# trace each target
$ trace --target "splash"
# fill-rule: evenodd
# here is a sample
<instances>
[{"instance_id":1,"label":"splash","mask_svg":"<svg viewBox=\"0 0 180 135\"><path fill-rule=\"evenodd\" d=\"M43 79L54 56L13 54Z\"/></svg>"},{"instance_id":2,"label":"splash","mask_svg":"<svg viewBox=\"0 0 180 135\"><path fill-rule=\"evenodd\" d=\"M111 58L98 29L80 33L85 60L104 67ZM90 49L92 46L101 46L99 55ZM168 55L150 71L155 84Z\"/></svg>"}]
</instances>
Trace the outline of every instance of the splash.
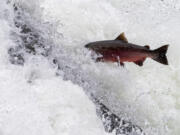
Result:
<instances>
[{"instance_id":1,"label":"splash","mask_svg":"<svg viewBox=\"0 0 180 135\"><path fill-rule=\"evenodd\" d=\"M161 135L179 134L179 129L176 125L180 124L179 113L179 94L178 90L179 86L179 73L178 34L173 33L179 33L179 7L178 1L140 1L132 2L130 1L120 2L116 0L110 1L103 0L101 3L96 0L81 1L83 0L73 1L69 0L63 1L44 1L34 2L33 0L32 5L25 1L20 2L23 10L23 21L17 19L14 21L12 13L9 21L12 25L15 21L16 32L17 36L13 40L16 44L8 50L10 63L26 66L26 63L32 64L31 58L38 57L46 57L53 69L56 68L56 75L63 78L65 80L69 80L83 88L90 98L93 93L104 106L106 111L108 107L110 112L126 121L130 121L136 125L138 125L144 130L146 134ZM84 49L84 45L89 42L97 40L110 39L114 39L121 31L125 31L128 39L131 42L144 45L146 43L150 44L151 48L156 48L164 44L170 43L170 49L168 52L168 56L170 63L170 67L165 67L150 60L146 61L142 69L132 64L127 64L125 69L119 67L115 64L94 63L89 56L89 52ZM30 74L28 81L32 83L36 80L39 71ZM41 74L47 74L44 70Z\"/></svg>"}]
</instances>

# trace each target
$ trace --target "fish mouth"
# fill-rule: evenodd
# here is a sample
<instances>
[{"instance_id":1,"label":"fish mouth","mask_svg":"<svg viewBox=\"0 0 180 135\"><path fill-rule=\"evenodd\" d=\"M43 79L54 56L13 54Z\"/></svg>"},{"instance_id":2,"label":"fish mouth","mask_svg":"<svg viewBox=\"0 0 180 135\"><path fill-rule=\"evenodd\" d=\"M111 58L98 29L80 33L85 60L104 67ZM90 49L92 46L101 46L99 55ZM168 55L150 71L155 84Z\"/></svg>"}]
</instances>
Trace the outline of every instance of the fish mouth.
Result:
<instances>
[{"instance_id":1,"label":"fish mouth","mask_svg":"<svg viewBox=\"0 0 180 135\"><path fill-rule=\"evenodd\" d=\"M86 44L85 47L86 48L90 48L90 44Z\"/></svg>"}]
</instances>

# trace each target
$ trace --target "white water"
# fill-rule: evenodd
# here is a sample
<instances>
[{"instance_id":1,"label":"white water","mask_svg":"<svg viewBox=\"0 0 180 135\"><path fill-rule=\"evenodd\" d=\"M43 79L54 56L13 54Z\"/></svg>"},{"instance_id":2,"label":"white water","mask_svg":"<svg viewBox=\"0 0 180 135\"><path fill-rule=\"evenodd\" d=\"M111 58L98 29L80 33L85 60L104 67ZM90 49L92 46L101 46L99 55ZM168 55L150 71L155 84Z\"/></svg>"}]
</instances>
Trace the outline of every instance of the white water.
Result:
<instances>
[{"instance_id":1,"label":"white water","mask_svg":"<svg viewBox=\"0 0 180 135\"><path fill-rule=\"evenodd\" d=\"M93 76L94 80L100 81L104 89L96 93L102 94L105 103L117 114L124 117L129 120L138 125L149 135L179 135L180 131L179 127L180 123L180 94L179 90L180 78L179 38L180 32L180 2L175 0L166 0L162 1L158 0L141 0L134 2L128 0L124 1L114 0L109 1L105 0L100 1L96 0L50 0L34 1L30 3L26 1L19 1L31 14L34 18L39 19L44 23L51 23L53 31L61 33L64 37L57 37L56 34L52 35L53 40L72 57L74 61L78 61L81 67L86 70L87 74ZM9 15L10 20L5 20L6 16L4 10L9 7L2 3L1 11L5 14L1 15L0 28L1 53L0 58L1 65L0 76L1 95L0 102L0 130L2 134L68 134L106 134L103 128L100 120L96 117L94 105L89 100L83 92L82 88L55 76L55 70L48 62L45 58L39 56L35 58L30 58L23 67L11 65L8 61L7 48L14 44L9 35L12 28L9 25L13 16ZM91 60L83 51L83 47L86 43L98 40L113 39L121 32L125 32L129 41L130 42L142 45L149 44L152 50L164 44L170 44L167 56L169 60L169 66L165 66L149 59L146 60L143 67L139 67L132 63L127 63L125 69L119 67L115 64L94 63L85 60ZM30 79L34 82L28 83Z\"/></svg>"}]
</instances>

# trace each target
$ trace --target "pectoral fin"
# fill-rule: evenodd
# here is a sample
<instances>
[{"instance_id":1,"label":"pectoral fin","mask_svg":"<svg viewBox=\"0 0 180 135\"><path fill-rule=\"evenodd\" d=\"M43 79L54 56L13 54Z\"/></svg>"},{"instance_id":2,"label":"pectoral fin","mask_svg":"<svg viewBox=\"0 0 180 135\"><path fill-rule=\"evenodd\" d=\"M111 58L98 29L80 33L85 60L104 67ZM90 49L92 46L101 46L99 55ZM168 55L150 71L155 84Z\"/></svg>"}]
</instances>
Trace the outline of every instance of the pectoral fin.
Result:
<instances>
[{"instance_id":1,"label":"pectoral fin","mask_svg":"<svg viewBox=\"0 0 180 135\"><path fill-rule=\"evenodd\" d=\"M128 41L126 37L125 36L124 32L120 34L115 40L120 40L126 42L124 43L128 43Z\"/></svg>"},{"instance_id":2,"label":"pectoral fin","mask_svg":"<svg viewBox=\"0 0 180 135\"><path fill-rule=\"evenodd\" d=\"M104 61L103 57L98 57L96 60L96 62L103 62Z\"/></svg>"}]
</instances>

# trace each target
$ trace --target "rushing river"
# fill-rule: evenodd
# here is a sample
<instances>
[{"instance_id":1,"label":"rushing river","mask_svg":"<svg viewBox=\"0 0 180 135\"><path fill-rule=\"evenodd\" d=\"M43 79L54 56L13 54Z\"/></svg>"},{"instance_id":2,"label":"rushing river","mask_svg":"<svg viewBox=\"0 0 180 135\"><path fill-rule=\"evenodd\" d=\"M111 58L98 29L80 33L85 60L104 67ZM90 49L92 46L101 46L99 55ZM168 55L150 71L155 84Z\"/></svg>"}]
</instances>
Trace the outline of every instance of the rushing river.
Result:
<instances>
[{"instance_id":1,"label":"rushing river","mask_svg":"<svg viewBox=\"0 0 180 135\"><path fill-rule=\"evenodd\" d=\"M0 39L1 43L0 56L0 134L5 135L17 135L21 134L30 135L72 135L91 135L108 134L105 131L101 121L96 115L95 106L88 96L93 94L100 100L114 113L118 116L139 126L148 135L179 135L180 133L180 71L180 41L179 37L180 33L180 1L176 0L140 0L136 1L126 0L42 0L15 0L5 1L0 1ZM150 59L146 59L142 68L132 63L125 63L125 68L117 66L117 63L95 63L91 58L90 52L84 48L84 45L90 42L100 40L111 40L116 38L121 32L125 32L128 41L143 46L148 44L152 50L166 44L170 44L167 54L170 65L166 66L158 63ZM29 53L25 48L21 47L24 38L30 30L20 31L18 24L23 24L22 19L33 30L37 31L36 35L41 35L42 38L34 35L37 39L38 44L43 46L35 48L37 55L33 54L34 48L29 48ZM19 60L16 64L16 59L11 59L8 53L9 48L17 48L16 45L20 45L13 57L16 55ZM24 13L24 18L18 16L13 7L13 3L19 5ZM53 62L55 57L57 62ZM32 39L24 39L28 41ZM58 67L55 63L59 63Z\"/></svg>"}]
</instances>

